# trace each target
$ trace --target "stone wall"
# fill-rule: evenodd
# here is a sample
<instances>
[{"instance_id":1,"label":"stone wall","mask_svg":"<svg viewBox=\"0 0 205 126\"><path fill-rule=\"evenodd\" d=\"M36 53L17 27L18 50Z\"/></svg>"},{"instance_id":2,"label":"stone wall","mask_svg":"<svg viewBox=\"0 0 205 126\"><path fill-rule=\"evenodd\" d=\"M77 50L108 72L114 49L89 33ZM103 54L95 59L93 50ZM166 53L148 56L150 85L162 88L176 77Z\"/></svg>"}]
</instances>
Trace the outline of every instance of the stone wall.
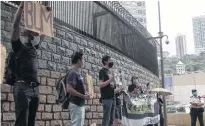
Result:
<instances>
[{"instance_id":1,"label":"stone wall","mask_svg":"<svg viewBox=\"0 0 205 126\"><path fill-rule=\"evenodd\" d=\"M128 81L131 75L139 75L141 81L155 81L155 85L159 83L157 77L144 68L135 63L131 60L127 58L108 47L107 47L96 41L59 25L55 23L54 28L55 33L55 37L51 38L46 36L44 41L42 42L40 51L38 49L39 73L39 82L41 83L40 88L40 103L37 114L36 121L36 126L70 126L69 115L68 110L62 110L60 105L56 104L55 89L55 83L61 75L65 75L66 70L70 67L71 64L70 57L74 51L79 50L84 50L85 63L81 73L85 73L89 70L93 78L95 90L94 89L95 95L93 99L86 102L86 118L85 125L88 125L92 123L96 123L100 125L102 121L102 107L99 101L100 94L99 93L99 88L97 84L98 76L98 70L102 67L101 63L101 59L104 54L107 54L114 58L115 64L115 68L122 69L125 73L125 77ZM2 126L13 126L15 121L14 102L12 91L12 87L2 84L1 87L1 118ZM13 21L16 9L16 8L2 2L1 3L1 41L7 49L7 53L11 48L10 39ZM24 39L22 36L21 38L23 41Z\"/></svg>"}]
</instances>

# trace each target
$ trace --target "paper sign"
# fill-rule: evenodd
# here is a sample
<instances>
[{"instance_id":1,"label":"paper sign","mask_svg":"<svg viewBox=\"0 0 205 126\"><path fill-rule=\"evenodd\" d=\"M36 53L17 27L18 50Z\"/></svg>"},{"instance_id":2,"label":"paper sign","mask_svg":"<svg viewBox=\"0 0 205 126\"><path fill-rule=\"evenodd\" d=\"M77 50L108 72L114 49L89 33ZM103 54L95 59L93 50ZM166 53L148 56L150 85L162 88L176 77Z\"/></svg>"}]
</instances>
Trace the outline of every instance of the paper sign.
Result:
<instances>
[{"instance_id":1,"label":"paper sign","mask_svg":"<svg viewBox=\"0 0 205 126\"><path fill-rule=\"evenodd\" d=\"M6 55L6 50L4 46L2 44L1 46L1 75L0 84L4 83L3 82L5 69Z\"/></svg>"},{"instance_id":2,"label":"paper sign","mask_svg":"<svg viewBox=\"0 0 205 126\"><path fill-rule=\"evenodd\" d=\"M91 98L95 97L94 96L94 90L93 83L92 76L91 76L88 74L86 74L86 77L85 77L88 89L88 92Z\"/></svg>"},{"instance_id":3,"label":"paper sign","mask_svg":"<svg viewBox=\"0 0 205 126\"><path fill-rule=\"evenodd\" d=\"M24 4L24 20L25 28L34 32L38 32L37 33L53 37L54 36L53 31L53 20L52 11L48 11L45 6L42 5L36 2L32 1L25 1Z\"/></svg>"}]
</instances>

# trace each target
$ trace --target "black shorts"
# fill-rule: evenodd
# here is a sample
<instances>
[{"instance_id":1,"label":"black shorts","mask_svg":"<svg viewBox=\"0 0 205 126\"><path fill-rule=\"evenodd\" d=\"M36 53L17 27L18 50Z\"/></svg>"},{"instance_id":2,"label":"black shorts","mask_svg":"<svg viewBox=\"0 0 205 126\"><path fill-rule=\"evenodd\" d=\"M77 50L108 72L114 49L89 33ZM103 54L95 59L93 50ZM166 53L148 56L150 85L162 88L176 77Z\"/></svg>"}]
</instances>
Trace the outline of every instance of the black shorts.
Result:
<instances>
[{"instance_id":1,"label":"black shorts","mask_svg":"<svg viewBox=\"0 0 205 126\"><path fill-rule=\"evenodd\" d=\"M121 105L116 105L115 110L115 117L116 119L120 119L121 120L122 119L121 110Z\"/></svg>"}]
</instances>

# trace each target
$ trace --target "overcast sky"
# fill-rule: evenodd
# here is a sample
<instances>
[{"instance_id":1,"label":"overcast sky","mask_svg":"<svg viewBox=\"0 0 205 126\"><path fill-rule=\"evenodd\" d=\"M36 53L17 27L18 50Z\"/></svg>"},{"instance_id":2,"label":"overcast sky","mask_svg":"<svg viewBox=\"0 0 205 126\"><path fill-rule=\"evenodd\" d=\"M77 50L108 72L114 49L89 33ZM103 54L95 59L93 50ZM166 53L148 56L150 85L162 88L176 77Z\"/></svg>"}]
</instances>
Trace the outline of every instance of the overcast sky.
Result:
<instances>
[{"instance_id":1,"label":"overcast sky","mask_svg":"<svg viewBox=\"0 0 205 126\"><path fill-rule=\"evenodd\" d=\"M205 0L160 0L161 12L162 31L165 32L163 33L169 36L170 45L163 44L165 45L163 46L165 51L169 51L171 55L176 55L176 53L175 38L178 33L187 35L186 36L187 42L187 50L188 54L190 54L194 53L194 42L192 28L192 17L198 16L204 14L205 10ZM158 0L145 0L146 1L147 17L147 26L148 30L153 36L157 36L159 34L157 34L159 30L158 19Z\"/></svg>"}]
</instances>

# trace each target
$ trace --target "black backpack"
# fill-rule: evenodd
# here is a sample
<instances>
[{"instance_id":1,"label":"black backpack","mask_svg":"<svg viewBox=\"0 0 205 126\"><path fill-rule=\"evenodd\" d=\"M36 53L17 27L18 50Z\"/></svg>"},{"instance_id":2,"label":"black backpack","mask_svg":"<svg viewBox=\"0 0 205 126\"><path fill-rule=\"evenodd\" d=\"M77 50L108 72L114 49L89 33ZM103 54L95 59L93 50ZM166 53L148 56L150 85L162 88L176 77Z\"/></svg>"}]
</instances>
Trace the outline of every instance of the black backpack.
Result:
<instances>
[{"instance_id":1,"label":"black backpack","mask_svg":"<svg viewBox=\"0 0 205 126\"><path fill-rule=\"evenodd\" d=\"M10 51L6 59L6 64L4 78L4 84L8 84L9 85L14 86L14 84L16 80L17 66L16 68L18 61L19 57L20 57L24 50L25 49L20 50L16 55L14 51Z\"/></svg>"},{"instance_id":2,"label":"black backpack","mask_svg":"<svg viewBox=\"0 0 205 126\"><path fill-rule=\"evenodd\" d=\"M56 88L57 94L56 93L57 98L56 103L61 105L63 109L68 109L69 103L70 103L71 95L67 92L66 87L66 78L70 71L71 70L69 70L66 75L62 77L58 80L56 84Z\"/></svg>"}]
</instances>

